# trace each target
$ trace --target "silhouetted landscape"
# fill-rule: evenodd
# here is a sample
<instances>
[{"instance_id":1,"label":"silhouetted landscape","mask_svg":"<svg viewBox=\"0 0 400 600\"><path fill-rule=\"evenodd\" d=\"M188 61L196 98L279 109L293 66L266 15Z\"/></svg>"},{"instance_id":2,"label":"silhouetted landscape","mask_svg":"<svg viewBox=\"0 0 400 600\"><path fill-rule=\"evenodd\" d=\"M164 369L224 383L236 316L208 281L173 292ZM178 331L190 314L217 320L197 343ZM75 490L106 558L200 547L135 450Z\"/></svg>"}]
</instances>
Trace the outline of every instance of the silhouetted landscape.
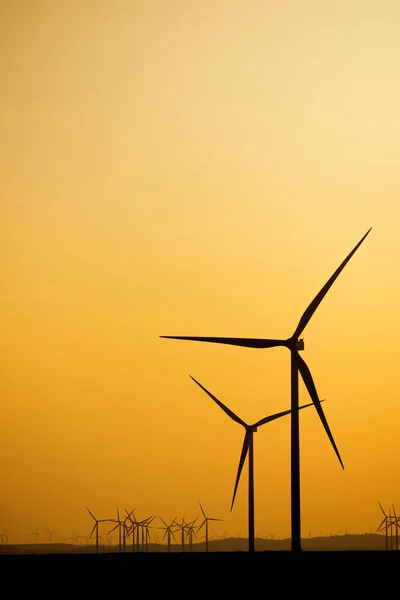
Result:
<instances>
[{"instance_id":1,"label":"silhouetted landscape","mask_svg":"<svg viewBox=\"0 0 400 600\"><path fill-rule=\"evenodd\" d=\"M302 540L302 550L307 551L319 552L328 551L386 551L386 543L385 536L376 534L369 534L355 535L347 534L306 538ZM56 554L61 555L96 554L96 547L92 544L44 543L35 543L31 544L13 544L1 546L0 554L5 555L47 555ZM208 541L209 553L248 552L248 540L243 537L233 537ZM99 554L142 554L169 553L166 544L150 542L146 550L132 552L132 546L127 544L124 552L120 552L118 545L105 545L99 548ZM255 538L255 552L262 552L270 551L274 552L291 550L291 539L285 539L279 540L260 538ZM183 553L180 543L171 544L170 552L183 554L203 553L206 549L205 542L195 542L191 550L187 544ZM396 551L395 541L391 541L394 548L390 549L390 539L388 551Z\"/></svg>"},{"instance_id":2,"label":"silhouetted landscape","mask_svg":"<svg viewBox=\"0 0 400 600\"><path fill-rule=\"evenodd\" d=\"M319 584L322 575L330 586L335 585L349 590L352 583L360 593L363 587L369 590L371 577L375 582L381 573L396 573L400 563L400 553L394 545L386 550L386 536L375 534L358 535L336 535L302 539L302 552L292 552L290 539L275 540L255 538L255 552L248 552L248 538L228 538L209 540L208 552L205 551L205 542L194 543L183 551L180 544L171 544L169 552L166 544L149 543L147 550L133 552L130 544L122 553L118 546L101 546L97 554L95 545L58 543L9 545L1 547L0 563L6 576L11 574L10 583L15 580L14 573L28 573L41 580L51 577L81 586L84 580L93 592L93 585L98 586L99 592L104 592L104 579L117 584L122 591L131 592L132 579L145 577L152 591L163 592L168 579L179 583L190 597L191 592L185 588L189 585L212 585L214 593L236 591L238 586L246 585L249 576L254 578L250 585L254 586L264 577L273 578L269 585L291 585L291 576L302 575L297 585L305 589ZM395 578L385 576L380 584L380 590L395 590L397 585ZM25 578L21 583L31 581Z\"/></svg>"}]
</instances>

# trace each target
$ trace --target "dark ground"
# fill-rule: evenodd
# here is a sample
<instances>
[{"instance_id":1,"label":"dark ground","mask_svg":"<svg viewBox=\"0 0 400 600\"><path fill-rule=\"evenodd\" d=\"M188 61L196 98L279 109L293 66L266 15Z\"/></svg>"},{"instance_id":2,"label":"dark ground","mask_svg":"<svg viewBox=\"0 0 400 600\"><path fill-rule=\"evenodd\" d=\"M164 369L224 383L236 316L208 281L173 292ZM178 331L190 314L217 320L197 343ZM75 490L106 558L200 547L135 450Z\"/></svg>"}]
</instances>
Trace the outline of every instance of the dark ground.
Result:
<instances>
[{"instance_id":1,"label":"dark ground","mask_svg":"<svg viewBox=\"0 0 400 600\"><path fill-rule=\"evenodd\" d=\"M394 544L391 550L385 550L385 537L367 534L361 536L335 536L303 541L301 553L295 553L290 550L290 540L259 540L258 547L263 547L264 543L275 550L259 550L253 553L247 552L247 539L219 540L217 547L222 548L229 543L230 551L216 550L205 552L202 545L193 545L193 551L182 552L178 545L169 554L164 546L150 544L147 552L119 552L117 547L107 553L104 547L98 555L93 546L50 545L44 544L9 547L9 553L0 553L0 570L3 588L31 594L39 585L41 595L63 597L79 589L78 597L87 593L91 598L95 593L101 598L107 593L122 593L135 596L147 594L152 598L156 595L195 598L201 593L208 598L225 600L226 596L236 598L239 593L244 596L274 593L284 597L297 593L324 600L339 596L336 600L347 600L351 595L357 600L363 596L380 598L387 593L397 598L400 569L400 552ZM232 551L231 544L244 549ZM336 549L314 550L322 546ZM50 594L50 589L58 591Z\"/></svg>"},{"instance_id":2,"label":"dark ground","mask_svg":"<svg viewBox=\"0 0 400 600\"><path fill-rule=\"evenodd\" d=\"M329 598L334 588L339 594L353 590L357 599L366 594L369 598L372 592L380 598L386 590L398 597L398 583L400 572L400 551L303 551L298 554L287 551L250 552L228 552L190 553L128 553L4 555L0 555L0 569L4 586L8 576L13 587L29 583L29 589L39 581L43 587L49 579L57 582L66 593L72 593L71 585L85 586L93 592L95 587L102 593L109 584L114 590L136 595L145 587L154 594L175 590L174 595L186 593L185 598L196 597L206 583L213 592L213 597L233 595L241 589L258 593L266 586L266 590L271 587L289 592L293 585L312 596L320 589L320 597Z\"/></svg>"}]
</instances>

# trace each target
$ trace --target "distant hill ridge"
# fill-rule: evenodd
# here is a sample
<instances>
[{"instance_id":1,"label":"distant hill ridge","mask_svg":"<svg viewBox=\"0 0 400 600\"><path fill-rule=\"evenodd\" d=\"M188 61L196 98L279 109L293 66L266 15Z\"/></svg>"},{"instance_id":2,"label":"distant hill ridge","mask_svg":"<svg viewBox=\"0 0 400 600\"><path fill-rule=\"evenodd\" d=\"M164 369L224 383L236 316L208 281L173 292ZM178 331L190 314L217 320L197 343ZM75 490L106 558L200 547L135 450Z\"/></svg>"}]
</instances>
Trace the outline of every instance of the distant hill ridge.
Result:
<instances>
[{"instance_id":1,"label":"distant hill ridge","mask_svg":"<svg viewBox=\"0 0 400 600\"><path fill-rule=\"evenodd\" d=\"M302 539L302 550L307 551L343 551L386 550L386 541L385 536L377 534L365 534L357 535L346 534L340 535L325 536ZM21 554L91 554L96 552L95 545L59 543L32 543L30 544L4 544L0 546L0 555ZM246 552L248 548L248 539L243 537L238 538L229 537L215 540L208 540L209 552ZM260 552L265 551L287 551L291 549L291 539L275 539L255 538L255 550ZM167 552L167 545L151 542L147 546L147 553ZM205 552L205 542L193 542L191 550L188 544L184 546L184 552ZM105 545L100 548L100 553L112 553L119 552L118 545L111 546ZM396 540L388 538L388 550L396 550ZM171 544L171 552L183 552L180 544ZM132 546L127 543L125 553L132 553Z\"/></svg>"}]
</instances>

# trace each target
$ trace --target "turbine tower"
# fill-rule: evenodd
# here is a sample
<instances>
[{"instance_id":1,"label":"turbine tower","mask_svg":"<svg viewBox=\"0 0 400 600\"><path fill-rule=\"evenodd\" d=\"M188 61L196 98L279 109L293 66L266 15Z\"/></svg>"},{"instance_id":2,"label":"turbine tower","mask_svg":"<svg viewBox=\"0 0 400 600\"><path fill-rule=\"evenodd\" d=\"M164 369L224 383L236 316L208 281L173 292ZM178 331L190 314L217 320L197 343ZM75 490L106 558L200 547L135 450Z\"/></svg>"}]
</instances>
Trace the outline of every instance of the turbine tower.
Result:
<instances>
[{"instance_id":1,"label":"turbine tower","mask_svg":"<svg viewBox=\"0 0 400 600\"><path fill-rule=\"evenodd\" d=\"M304 350L304 341L300 337L321 302L339 275L370 232L371 227L344 260L308 306L301 317L296 328L291 337L284 339L227 338L223 337L175 336L159 336L162 338L216 343L262 349L282 346L289 349L291 357L291 530L292 551L297 552L301 551L301 524L300 501L300 453L299 430L299 389L298 376L299 372L314 404L318 414L341 465L344 470L343 463L323 411L311 373L305 361L301 358L299 351Z\"/></svg>"}]
</instances>

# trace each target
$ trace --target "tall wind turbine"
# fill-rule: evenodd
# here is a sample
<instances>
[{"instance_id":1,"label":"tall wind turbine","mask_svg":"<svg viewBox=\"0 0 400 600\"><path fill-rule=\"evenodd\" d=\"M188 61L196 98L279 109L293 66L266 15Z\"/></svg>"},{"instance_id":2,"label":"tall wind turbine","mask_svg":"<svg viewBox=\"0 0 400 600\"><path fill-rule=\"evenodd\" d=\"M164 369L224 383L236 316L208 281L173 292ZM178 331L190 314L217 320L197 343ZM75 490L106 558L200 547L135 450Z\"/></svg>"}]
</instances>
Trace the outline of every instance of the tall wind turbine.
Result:
<instances>
[{"instance_id":1,"label":"tall wind turbine","mask_svg":"<svg viewBox=\"0 0 400 600\"><path fill-rule=\"evenodd\" d=\"M249 552L254 552L255 548L255 531L254 508L254 452L253 435L261 425L271 422L290 413L291 409L268 416L260 420L253 424L246 423L195 379L191 375L190 378L209 395L231 419L243 426L246 430L242 448L233 495L230 511L232 511L240 478L243 467L248 453L249 457L248 488L248 530ZM312 406L313 402L298 408L301 409Z\"/></svg>"},{"instance_id":2,"label":"tall wind turbine","mask_svg":"<svg viewBox=\"0 0 400 600\"><path fill-rule=\"evenodd\" d=\"M289 349L291 356L291 505L292 551L301 551L300 486L299 409L299 395L298 376L299 372L314 404L323 425L343 469L345 469L320 403L318 395L311 373L307 365L298 352L304 349L304 340L299 338L321 302L341 272L370 232L371 227L344 260L308 306L301 317L295 330L289 339L280 339L229 338L221 337L177 336L159 336L163 338L207 342L262 349L282 346Z\"/></svg>"},{"instance_id":3,"label":"tall wind turbine","mask_svg":"<svg viewBox=\"0 0 400 600\"><path fill-rule=\"evenodd\" d=\"M201 504L202 503L199 503L204 519L200 526L199 527L197 533L201 530L204 525L205 527L205 534L206 552L208 552L208 538L209 540L208 531L208 521L222 521L222 519L207 517L205 513Z\"/></svg>"}]
</instances>

